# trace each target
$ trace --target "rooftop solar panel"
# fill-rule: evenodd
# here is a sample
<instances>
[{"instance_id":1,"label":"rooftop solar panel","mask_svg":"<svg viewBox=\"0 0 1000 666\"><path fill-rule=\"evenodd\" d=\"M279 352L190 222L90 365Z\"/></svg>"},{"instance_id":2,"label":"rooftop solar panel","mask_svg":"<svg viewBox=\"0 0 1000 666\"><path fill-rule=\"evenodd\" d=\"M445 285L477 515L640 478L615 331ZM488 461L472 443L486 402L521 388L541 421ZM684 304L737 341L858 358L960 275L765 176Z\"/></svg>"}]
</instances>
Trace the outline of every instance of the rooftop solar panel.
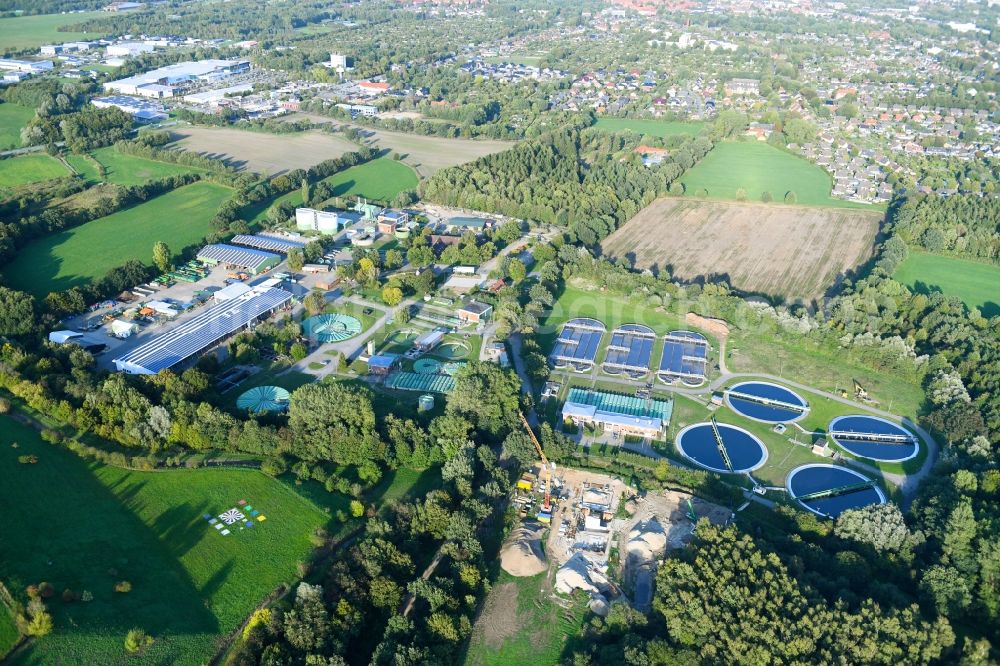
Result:
<instances>
[{"instance_id":1,"label":"rooftop solar panel","mask_svg":"<svg viewBox=\"0 0 1000 666\"><path fill-rule=\"evenodd\" d=\"M173 366L191 357L260 317L278 308L293 297L290 293L280 289L254 290L235 298L229 299L208 307L179 325L161 334L114 361L118 370L136 374L153 374Z\"/></svg>"},{"instance_id":2,"label":"rooftop solar panel","mask_svg":"<svg viewBox=\"0 0 1000 666\"><path fill-rule=\"evenodd\" d=\"M240 234L232 238L231 243L252 248L268 251L275 251L285 253L292 249L300 249L304 247L305 243L291 239L287 239L261 235Z\"/></svg>"}]
</instances>

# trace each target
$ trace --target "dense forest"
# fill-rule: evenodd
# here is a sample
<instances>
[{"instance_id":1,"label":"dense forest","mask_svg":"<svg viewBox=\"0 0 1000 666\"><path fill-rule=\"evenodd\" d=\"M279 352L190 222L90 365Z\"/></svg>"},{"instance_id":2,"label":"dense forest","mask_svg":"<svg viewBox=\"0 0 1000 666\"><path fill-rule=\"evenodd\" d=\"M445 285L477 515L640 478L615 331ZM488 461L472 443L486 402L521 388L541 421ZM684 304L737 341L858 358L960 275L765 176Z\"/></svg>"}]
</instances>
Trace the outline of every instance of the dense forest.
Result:
<instances>
[{"instance_id":1,"label":"dense forest","mask_svg":"<svg viewBox=\"0 0 1000 666\"><path fill-rule=\"evenodd\" d=\"M422 197L436 203L478 210L494 210L513 217L521 217L570 228L583 244L593 246L658 196L666 194L674 181L712 148L708 138L679 139L677 148L669 158L653 168L646 168L634 150L638 139L624 135L581 131L577 129L562 129L522 143L507 151L487 156L470 163L439 171L421 186Z\"/></svg>"},{"instance_id":2,"label":"dense forest","mask_svg":"<svg viewBox=\"0 0 1000 666\"><path fill-rule=\"evenodd\" d=\"M1000 199L993 197L963 196L944 197L930 196L917 196L907 201L894 218L894 228L897 235L907 246L921 249L931 252L994 262L1000 261Z\"/></svg>"}]
</instances>

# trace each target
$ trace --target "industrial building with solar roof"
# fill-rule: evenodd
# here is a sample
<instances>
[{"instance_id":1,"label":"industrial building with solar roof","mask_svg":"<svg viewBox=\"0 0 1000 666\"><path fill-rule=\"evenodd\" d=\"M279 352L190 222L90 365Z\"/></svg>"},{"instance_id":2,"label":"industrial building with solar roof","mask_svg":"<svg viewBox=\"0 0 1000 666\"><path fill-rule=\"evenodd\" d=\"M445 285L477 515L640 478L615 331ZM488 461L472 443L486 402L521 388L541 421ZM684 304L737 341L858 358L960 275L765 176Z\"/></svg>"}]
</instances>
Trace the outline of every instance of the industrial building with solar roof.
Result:
<instances>
[{"instance_id":1,"label":"industrial building with solar roof","mask_svg":"<svg viewBox=\"0 0 1000 666\"><path fill-rule=\"evenodd\" d=\"M205 246L198 254L197 261L213 266L222 265L239 267L255 275L265 272L279 264L281 260L281 256L275 253L227 244L213 244Z\"/></svg>"},{"instance_id":2,"label":"industrial building with solar roof","mask_svg":"<svg viewBox=\"0 0 1000 666\"><path fill-rule=\"evenodd\" d=\"M562 410L563 419L572 421L577 425L596 425L616 433L652 438L659 437L669 423L672 413L673 405L672 401L631 396L596 390L572 387Z\"/></svg>"},{"instance_id":3,"label":"industrial building with solar roof","mask_svg":"<svg viewBox=\"0 0 1000 666\"><path fill-rule=\"evenodd\" d=\"M191 359L240 330L273 313L292 299L292 293L274 288L255 288L245 293L210 306L183 322L114 360L117 370L131 374L155 374Z\"/></svg>"}]
</instances>

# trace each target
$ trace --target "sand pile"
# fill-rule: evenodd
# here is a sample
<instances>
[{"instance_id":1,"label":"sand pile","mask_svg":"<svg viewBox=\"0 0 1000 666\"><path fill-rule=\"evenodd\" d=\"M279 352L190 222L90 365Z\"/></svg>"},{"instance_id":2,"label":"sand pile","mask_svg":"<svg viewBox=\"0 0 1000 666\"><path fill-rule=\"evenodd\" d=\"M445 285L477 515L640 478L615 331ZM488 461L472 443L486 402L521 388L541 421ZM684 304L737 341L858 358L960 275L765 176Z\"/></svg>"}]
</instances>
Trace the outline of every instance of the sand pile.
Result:
<instances>
[{"instance_id":1,"label":"sand pile","mask_svg":"<svg viewBox=\"0 0 1000 666\"><path fill-rule=\"evenodd\" d=\"M597 569L595 565L581 553L577 552L556 572L556 590L564 594L570 594L578 588L592 593L602 593L610 589L610 583L604 573Z\"/></svg>"},{"instance_id":2,"label":"sand pile","mask_svg":"<svg viewBox=\"0 0 1000 666\"><path fill-rule=\"evenodd\" d=\"M626 548L627 559L636 564L650 562L662 556L665 552L667 541L667 535L665 529L655 516L647 520L638 522L629 533Z\"/></svg>"},{"instance_id":3,"label":"sand pile","mask_svg":"<svg viewBox=\"0 0 1000 666\"><path fill-rule=\"evenodd\" d=\"M514 529L503 546L500 555L501 567L512 576L524 577L536 575L545 571L547 567L546 560L541 547L542 526L536 523L529 523L521 525Z\"/></svg>"}]
</instances>

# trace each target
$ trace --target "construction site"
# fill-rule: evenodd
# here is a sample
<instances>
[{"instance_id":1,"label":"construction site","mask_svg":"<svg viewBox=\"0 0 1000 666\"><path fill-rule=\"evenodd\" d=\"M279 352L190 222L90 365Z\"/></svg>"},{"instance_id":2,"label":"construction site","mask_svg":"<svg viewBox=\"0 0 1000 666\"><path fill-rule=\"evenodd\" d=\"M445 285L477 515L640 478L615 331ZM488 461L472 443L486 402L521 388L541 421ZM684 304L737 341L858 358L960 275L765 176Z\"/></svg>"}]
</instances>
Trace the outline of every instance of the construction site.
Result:
<instances>
[{"instance_id":1,"label":"construction site","mask_svg":"<svg viewBox=\"0 0 1000 666\"><path fill-rule=\"evenodd\" d=\"M705 518L715 524L724 525L732 516L730 510L684 493L669 491L639 493L619 478L587 471L558 467L546 458L539 444L531 434L541 461L518 480L514 501L522 522L509 535L501 553L501 567L515 577L535 576L547 571L542 591L553 591L570 597L579 589L588 594L590 611L605 616L614 602L627 602L642 612L650 612L657 565L669 549L680 548L690 542L698 519Z\"/></svg>"}]
</instances>

